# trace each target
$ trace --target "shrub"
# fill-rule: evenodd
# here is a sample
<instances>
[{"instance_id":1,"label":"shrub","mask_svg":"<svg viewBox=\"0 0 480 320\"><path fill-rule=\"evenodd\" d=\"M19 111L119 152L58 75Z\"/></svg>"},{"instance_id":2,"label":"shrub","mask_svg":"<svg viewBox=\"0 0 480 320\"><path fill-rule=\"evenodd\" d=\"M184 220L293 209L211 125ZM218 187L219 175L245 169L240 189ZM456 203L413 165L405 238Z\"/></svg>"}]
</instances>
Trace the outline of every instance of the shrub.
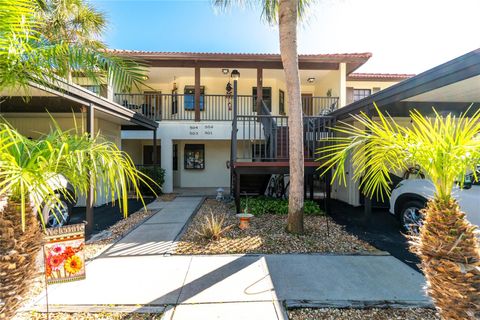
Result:
<instances>
[{"instance_id":1,"label":"shrub","mask_svg":"<svg viewBox=\"0 0 480 320\"><path fill-rule=\"evenodd\" d=\"M225 220L225 215L221 215L215 216L212 211L209 216L205 216L204 222L200 224L199 230L195 230L195 232L205 239L212 240L218 240L223 237L225 232L229 230L233 226L231 225L224 228Z\"/></svg>"},{"instance_id":2,"label":"shrub","mask_svg":"<svg viewBox=\"0 0 480 320\"><path fill-rule=\"evenodd\" d=\"M254 215L271 214L279 214L284 215L288 214L288 199L280 199L262 196L258 197L242 198L241 201L241 208L243 213L248 204L247 212ZM323 212L316 202L309 200L305 200L304 205L304 213L307 215L320 215L324 214Z\"/></svg>"},{"instance_id":3,"label":"shrub","mask_svg":"<svg viewBox=\"0 0 480 320\"><path fill-rule=\"evenodd\" d=\"M157 186L152 184L150 187L143 183L141 183L140 188L141 193L147 195L153 195L152 188L158 196L162 193L162 188L164 183L165 177L165 170L159 166L155 166L138 166L138 170L143 173L149 177L159 185Z\"/></svg>"}]
</instances>

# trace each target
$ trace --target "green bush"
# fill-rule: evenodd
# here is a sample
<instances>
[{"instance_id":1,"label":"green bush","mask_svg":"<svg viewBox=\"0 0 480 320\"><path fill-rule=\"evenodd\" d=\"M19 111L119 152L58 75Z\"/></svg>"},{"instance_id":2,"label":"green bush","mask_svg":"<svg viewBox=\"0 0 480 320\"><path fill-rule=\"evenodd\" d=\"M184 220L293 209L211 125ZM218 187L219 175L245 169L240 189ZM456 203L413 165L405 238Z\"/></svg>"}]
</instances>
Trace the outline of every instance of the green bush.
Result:
<instances>
[{"instance_id":1,"label":"green bush","mask_svg":"<svg viewBox=\"0 0 480 320\"><path fill-rule=\"evenodd\" d=\"M272 214L279 214L284 215L288 214L288 199L279 199L262 196L258 197L241 197L241 208L244 213L248 201L248 207L247 211L253 215ZM304 205L304 213L307 215L323 215L324 213L321 209L316 202L309 200L305 200Z\"/></svg>"},{"instance_id":2,"label":"green bush","mask_svg":"<svg viewBox=\"0 0 480 320\"><path fill-rule=\"evenodd\" d=\"M162 193L162 188L164 183L165 177L165 170L159 166L138 166L138 170L143 173L149 177L159 185L157 186L153 184L150 185L151 189L146 184L142 183L140 187L141 193L145 195L153 195L152 188L158 196Z\"/></svg>"}]
</instances>

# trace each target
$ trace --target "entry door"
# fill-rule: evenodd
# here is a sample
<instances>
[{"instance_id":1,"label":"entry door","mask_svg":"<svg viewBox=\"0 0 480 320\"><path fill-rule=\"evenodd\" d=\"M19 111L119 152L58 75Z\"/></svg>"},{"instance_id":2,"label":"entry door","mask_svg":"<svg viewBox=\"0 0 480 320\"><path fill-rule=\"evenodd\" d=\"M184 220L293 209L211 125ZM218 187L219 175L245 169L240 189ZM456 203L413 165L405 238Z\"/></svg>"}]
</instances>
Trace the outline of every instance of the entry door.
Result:
<instances>
[{"instance_id":1,"label":"entry door","mask_svg":"<svg viewBox=\"0 0 480 320\"><path fill-rule=\"evenodd\" d=\"M153 161L153 146L150 145L150 146L147 145L143 147L143 164L146 165L150 165L154 164ZM161 150L159 145L157 145L156 156L157 154L157 164L160 164L161 162L160 160Z\"/></svg>"},{"instance_id":2,"label":"entry door","mask_svg":"<svg viewBox=\"0 0 480 320\"><path fill-rule=\"evenodd\" d=\"M301 96L302 102L302 106L304 114L309 116L313 115L313 96L312 94L302 93Z\"/></svg>"}]
</instances>

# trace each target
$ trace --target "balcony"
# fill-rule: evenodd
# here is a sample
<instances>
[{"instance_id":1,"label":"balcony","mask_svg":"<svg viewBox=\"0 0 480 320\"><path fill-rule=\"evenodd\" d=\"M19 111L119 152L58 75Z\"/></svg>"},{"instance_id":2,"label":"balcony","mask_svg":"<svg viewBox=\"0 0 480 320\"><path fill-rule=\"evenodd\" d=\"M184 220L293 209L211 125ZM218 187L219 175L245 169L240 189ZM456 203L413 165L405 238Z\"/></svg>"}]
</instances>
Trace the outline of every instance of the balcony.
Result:
<instances>
[{"instance_id":1,"label":"balcony","mask_svg":"<svg viewBox=\"0 0 480 320\"><path fill-rule=\"evenodd\" d=\"M195 99L194 95L184 94L156 94L147 93L143 94L115 93L115 102L129 109L142 114L150 119L158 121L193 121L197 120L195 113ZM223 95L201 95L199 109L199 121L233 121L233 96ZM302 102L305 115L315 116L316 115L326 115L338 107L338 97L303 97ZM238 108L237 115L242 116L253 116L257 115L254 96L250 95L238 95Z\"/></svg>"}]
</instances>

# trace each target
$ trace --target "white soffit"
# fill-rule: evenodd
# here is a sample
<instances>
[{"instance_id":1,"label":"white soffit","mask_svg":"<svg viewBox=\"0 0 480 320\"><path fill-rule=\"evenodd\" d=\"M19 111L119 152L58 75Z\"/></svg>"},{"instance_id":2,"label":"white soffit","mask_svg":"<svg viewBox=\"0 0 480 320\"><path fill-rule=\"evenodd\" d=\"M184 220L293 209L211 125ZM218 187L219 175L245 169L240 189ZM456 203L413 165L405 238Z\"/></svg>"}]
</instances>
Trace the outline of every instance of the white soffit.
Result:
<instances>
[{"instance_id":1,"label":"white soffit","mask_svg":"<svg viewBox=\"0 0 480 320\"><path fill-rule=\"evenodd\" d=\"M404 101L427 102L480 102L480 76L477 76L470 78L430 91L402 100Z\"/></svg>"}]
</instances>

